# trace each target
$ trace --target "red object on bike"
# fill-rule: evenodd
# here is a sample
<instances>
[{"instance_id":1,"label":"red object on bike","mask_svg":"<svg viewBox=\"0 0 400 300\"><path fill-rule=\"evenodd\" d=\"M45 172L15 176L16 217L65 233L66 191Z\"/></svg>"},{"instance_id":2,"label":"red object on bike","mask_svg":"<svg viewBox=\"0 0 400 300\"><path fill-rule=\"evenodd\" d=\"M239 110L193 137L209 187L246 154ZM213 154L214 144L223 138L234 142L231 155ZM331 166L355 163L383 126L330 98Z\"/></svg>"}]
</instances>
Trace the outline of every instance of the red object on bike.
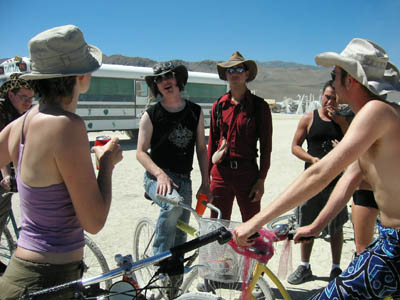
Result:
<instances>
[{"instance_id":1,"label":"red object on bike","mask_svg":"<svg viewBox=\"0 0 400 300\"><path fill-rule=\"evenodd\" d=\"M233 240L229 241L229 245L238 253L246 257L252 258L257 260L263 263L267 263L274 253L273 242L276 240L274 232L262 228L259 232L260 236L254 239L254 243L250 246L238 246Z\"/></svg>"},{"instance_id":2,"label":"red object on bike","mask_svg":"<svg viewBox=\"0 0 400 300\"><path fill-rule=\"evenodd\" d=\"M199 194L199 195L197 199L196 211L199 216L202 216L204 214L206 207L203 203L203 201L209 202L209 200L206 194Z\"/></svg>"},{"instance_id":3,"label":"red object on bike","mask_svg":"<svg viewBox=\"0 0 400 300\"><path fill-rule=\"evenodd\" d=\"M277 240L274 232L262 228L259 232L260 236L254 239L254 243L250 246L239 246L232 240L228 242L231 247L238 253L245 256L244 262L244 266L242 276L242 293L240 299L249 299L248 281L247 281L249 270L251 264L250 259L251 258L255 259L262 263L267 263L274 253L273 242Z\"/></svg>"}]
</instances>

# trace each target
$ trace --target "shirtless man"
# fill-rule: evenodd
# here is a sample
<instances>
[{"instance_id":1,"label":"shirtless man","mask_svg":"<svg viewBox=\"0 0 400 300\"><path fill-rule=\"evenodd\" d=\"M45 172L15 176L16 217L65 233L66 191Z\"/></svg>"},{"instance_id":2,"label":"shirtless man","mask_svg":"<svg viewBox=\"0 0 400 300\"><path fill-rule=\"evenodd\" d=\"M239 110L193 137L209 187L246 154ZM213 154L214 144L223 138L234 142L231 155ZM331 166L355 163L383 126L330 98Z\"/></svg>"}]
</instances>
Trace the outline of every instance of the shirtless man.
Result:
<instances>
[{"instance_id":1,"label":"shirtless man","mask_svg":"<svg viewBox=\"0 0 400 300\"><path fill-rule=\"evenodd\" d=\"M398 182L398 175L400 171L400 106L382 100L383 96L393 90L400 90L400 77L398 69L390 63L385 50L375 43L362 39L353 39L340 54L328 52L320 54L316 57L316 63L327 67L334 66L332 76L336 92L342 101L349 104L352 110L356 115L342 141L328 154L321 160L306 170L271 204L251 219L235 229L235 240L241 245L249 245L248 237L268 222L304 202L319 192L335 177L342 171L346 169L331 195L330 199L348 199L362 181L368 182L371 186L381 213L381 223L379 227L380 239L354 259L342 274L329 283L328 287L311 299L379 299L389 296L399 296L400 248L399 240L400 234L400 186ZM294 240L298 241L300 237L313 235L324 227L329 220L346 205L346 200L336 203L330 201L313 224L300 229Z\"/></svg>"}]
</instances>

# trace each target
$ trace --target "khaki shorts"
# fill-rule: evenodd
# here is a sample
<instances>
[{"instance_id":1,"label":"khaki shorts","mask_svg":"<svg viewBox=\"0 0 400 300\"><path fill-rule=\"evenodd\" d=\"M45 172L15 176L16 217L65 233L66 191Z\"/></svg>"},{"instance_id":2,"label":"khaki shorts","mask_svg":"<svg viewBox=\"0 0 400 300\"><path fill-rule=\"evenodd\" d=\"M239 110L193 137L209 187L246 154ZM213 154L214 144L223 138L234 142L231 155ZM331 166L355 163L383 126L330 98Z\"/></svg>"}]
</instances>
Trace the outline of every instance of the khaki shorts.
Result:
<instances>
[{"instance_id":1,"label":"khaki shorts","mask_svg":"<svg viewBox=\"0 0 400 300\"><path fill-rule=\"evenodd\" d=\"M13 256L10 261L4 274L0 279L0 299L4 300L19 299L25 292L29 291L31 292L54 286L81 278L83 273L83 261L60 265L55 265L44 263L40 263L24 260ZM68 299L72 297L72 291L68 292L64 292L60 294L45 295L42 297L34 299Z\"/></svg>"}]
</instances>

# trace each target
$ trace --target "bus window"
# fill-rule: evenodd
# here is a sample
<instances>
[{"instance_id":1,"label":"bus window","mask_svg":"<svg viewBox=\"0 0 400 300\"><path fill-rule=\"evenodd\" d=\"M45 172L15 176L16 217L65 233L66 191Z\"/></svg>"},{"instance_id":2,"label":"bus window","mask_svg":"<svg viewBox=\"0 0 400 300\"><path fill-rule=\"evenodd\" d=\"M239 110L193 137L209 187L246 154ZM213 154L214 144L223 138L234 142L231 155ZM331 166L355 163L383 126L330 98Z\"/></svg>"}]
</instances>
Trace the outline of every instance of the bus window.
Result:
<instances>
[{"instance_id":1,"label":"bus window","mask_svg":"<svg viewBox=\"0 0 400 300\"><path fill-rule=\"evenodd\" d=\"M92 77L90 86L89 90L85 94L81 94L79 100L82 101L98 101L125 102L129 102L133 101L134 95L134 79L114 78Z\"/></svg>"},{"instance_id":2,"label":"bus window","mask_svg":"<svg viewBox=\"0 0 400 300\"><path fill-rule=\"evenodd\" d=\"M139 97L148 97L148 87L145 81L140 80L136 80L136 96Z\"/></svg>"},{"instance_id":3,"label":"bus window","mask_svg":"<svg viewBox=\"0 0 400 300\"><path fill-rule=\"evenodd\" d=\"M193 102L200 103L212 103L224 94L225 94L227 90L226 85L205 84L195 83L187 83L184 91L182 95L183 97L187 98Z\"/></svg>"}]
</instances>

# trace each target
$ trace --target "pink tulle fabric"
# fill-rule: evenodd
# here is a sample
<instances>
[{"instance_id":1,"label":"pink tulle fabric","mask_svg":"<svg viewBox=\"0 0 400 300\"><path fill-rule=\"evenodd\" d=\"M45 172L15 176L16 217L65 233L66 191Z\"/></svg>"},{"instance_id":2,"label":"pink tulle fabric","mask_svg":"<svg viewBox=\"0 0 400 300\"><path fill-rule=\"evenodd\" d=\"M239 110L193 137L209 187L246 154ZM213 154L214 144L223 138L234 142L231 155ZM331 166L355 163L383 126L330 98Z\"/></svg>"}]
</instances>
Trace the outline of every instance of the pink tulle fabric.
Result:
<instances>
[{"instance_id":1,"label":"pink tulle fabric","mask_svg":"<svg viewBox=\"0 0 400 300\"><path fill-rule=\"evenodd\" d=\"M228 244L238 253L244 256L244 262L242 276L242 292L240 300L251 299L251 295L249 295L248 286L249 269L251 265L251 259L255 259L262 263L267 263L274 253L273 243L276 239L274 232L265 229L261 229L259 232L260 236L258 238L254 239L254 243L250 246L243 247L239 246L232 240Z\"/></svg>"}]
</instances>

